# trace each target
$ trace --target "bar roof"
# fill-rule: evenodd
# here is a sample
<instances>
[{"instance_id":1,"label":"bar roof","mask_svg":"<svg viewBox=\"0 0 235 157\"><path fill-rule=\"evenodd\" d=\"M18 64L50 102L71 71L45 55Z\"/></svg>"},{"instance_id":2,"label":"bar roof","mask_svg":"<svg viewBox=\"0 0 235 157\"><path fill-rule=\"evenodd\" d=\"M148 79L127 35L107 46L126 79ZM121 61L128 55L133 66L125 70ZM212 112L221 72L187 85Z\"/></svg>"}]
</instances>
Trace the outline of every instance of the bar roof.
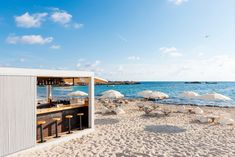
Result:
<instances>
[{"instance_id":1,"label":"bar roof","mask_svg":"<svg viewBox=\"0 0 235 157\"><path fill-rule=\"evenodd\" d=\"M0 67L0 76L27 76L44 77L54 77L71 78L76 78L80 77L85 78L90 77L94 77L95 81L95 82L99 83L103 83L108 82L108 81L104 79L99 77L95 77L93 72L85 71L79 71L57 70L37 69L16 68L3 67Z\"/></svg>"},{"instance_id":2,"label":"bar roof","mask_svg":"<svg viewBox=\"0 0 235 157\"><path fill-rule=\"evenodd\" d=\"M18 68L0 67L0 75L5 76L27 76L44 77L90 77L94 76L94 74L93 72L85 71L77 71L57 70L38 69L34 69Z\"/></svg>"}]
</instances>

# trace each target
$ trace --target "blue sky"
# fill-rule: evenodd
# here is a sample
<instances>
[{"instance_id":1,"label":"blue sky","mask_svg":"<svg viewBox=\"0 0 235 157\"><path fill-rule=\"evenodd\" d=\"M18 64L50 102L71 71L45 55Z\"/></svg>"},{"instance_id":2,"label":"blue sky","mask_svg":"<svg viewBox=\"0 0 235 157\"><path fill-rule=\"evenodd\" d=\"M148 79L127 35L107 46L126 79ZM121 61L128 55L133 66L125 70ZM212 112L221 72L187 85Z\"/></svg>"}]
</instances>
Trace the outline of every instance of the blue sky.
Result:
<instances>
[{"instance_id":1,"label":"blue sky","mask_svg":"<svg viewBox=\"0 0 235 157\"><path fill-rule=\"evenodd\" d=\"M186 80L235 80L235 0L111 0L73 0L67 1L63 0L53 1L44 0L18 1L9 0L1 3L0 10L0 66L36 68L54 69L87 70L93 71L98 75L110 80L147 80L168 81L175 80L179 81Z\"/></svg>"}]
</instances>

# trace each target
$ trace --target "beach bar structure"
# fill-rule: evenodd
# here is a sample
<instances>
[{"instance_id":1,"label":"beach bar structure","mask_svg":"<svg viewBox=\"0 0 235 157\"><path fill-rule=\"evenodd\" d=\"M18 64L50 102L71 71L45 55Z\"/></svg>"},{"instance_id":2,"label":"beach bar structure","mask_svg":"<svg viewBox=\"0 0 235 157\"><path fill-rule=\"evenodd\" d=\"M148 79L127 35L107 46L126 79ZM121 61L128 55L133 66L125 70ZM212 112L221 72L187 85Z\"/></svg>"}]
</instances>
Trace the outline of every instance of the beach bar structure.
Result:
<instances>
[{"instance_id":1,"label":"beach bar structure","mask_svg":"<svg viewBox=\"0 0 235 157\"><path fill-rule=\"evenodd\" d=\"M75 125L69 126L76 129L76 128L79 121L75 114L81 112L84 114L83 123L85 130L94 130L94 90L95 82L101 83L106 82L106 80L95 77L93 72L77 71L53 70L32 69L14 68L0 68L0 156L4 156L23 150L37 146L40 138L40 130L37 123L38 119L47 121L46 122L43 132L44 136L50 136L55 133L53 128L55 128L52 118L59 118L59 127L57 131L61 133L68 131L68 119L66 119L66 115L72 115L74 120L70 123ZM37 93L37 86L42 85L46 87L57 86L61 86L66 83L67 84L73 85L80 82L88 85L88 97L84 104L65 104L61 106L48 106L38 110ZM48 104L53 103L53 99L49 101ZM64 136L73 136L69 134ZM62 137L56 140L66 138ZM79 134L78 130L75 134Z\"/></svg>"}]
</instances>

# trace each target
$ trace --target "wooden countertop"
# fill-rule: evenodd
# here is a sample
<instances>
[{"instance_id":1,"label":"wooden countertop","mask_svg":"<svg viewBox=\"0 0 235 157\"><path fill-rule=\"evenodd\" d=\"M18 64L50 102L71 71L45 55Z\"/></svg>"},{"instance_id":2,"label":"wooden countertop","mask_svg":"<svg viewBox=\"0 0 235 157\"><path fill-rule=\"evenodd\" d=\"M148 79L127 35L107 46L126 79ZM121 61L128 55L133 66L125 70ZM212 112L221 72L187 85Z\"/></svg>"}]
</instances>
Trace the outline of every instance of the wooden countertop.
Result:
<instances>
[{"instance_id":1,"label":"wooden countertop","mask_svg":"<svg viewBox=\"0 0 235 157\"><path fill-rule=\"evenodd\" d=\"M89 106L85 104L71 104L69 105L64 105L59 107L47 108L41 109L37 109L37 115L43 114L56 112L61 111L73 109L83 107Z\"/></svg>"}]
</instances>

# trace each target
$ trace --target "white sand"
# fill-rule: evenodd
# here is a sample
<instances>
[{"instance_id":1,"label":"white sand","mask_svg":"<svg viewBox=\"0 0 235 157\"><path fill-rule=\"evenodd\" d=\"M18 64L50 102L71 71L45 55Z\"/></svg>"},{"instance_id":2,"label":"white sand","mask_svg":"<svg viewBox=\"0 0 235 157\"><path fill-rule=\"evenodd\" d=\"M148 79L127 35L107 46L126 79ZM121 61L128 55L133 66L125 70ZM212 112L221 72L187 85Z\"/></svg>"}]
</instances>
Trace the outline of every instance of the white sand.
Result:
<instances>
[{"instance_id":1,"label":"white sand","mask_svg":"<svg viewBox=\"0 0 235 157\"><path fill-rule=\"evenodd\" d=\"M195 157L200 156L210 157L219 156L228 156L235 157L235 126L223 126L211 124L202 124L195 122L195 114L173 113L166 117L148 117L143 115L144 111L139 111L134 102L123 107L127 114L119 115L106 115L96 114L96 130L95 132L80 139L75 139L65 143L62 143L56 146L30 151L19 154L19 156L26 157L40 156L43 157L48 156L57 157L80 156L78 157L89 156L101 156L105 157L110 156L117 156L121 157L130 156L145 156L143 157L151 156L155 157L170 156L191 156ZM225 112L235 115L235 108L219 108L203 107L202 109L208 112ZM177 110L178 106L171 105L164 106L172 110ZM99 112L99 104L96 111Z\"/></svg>"}]
</instances>

